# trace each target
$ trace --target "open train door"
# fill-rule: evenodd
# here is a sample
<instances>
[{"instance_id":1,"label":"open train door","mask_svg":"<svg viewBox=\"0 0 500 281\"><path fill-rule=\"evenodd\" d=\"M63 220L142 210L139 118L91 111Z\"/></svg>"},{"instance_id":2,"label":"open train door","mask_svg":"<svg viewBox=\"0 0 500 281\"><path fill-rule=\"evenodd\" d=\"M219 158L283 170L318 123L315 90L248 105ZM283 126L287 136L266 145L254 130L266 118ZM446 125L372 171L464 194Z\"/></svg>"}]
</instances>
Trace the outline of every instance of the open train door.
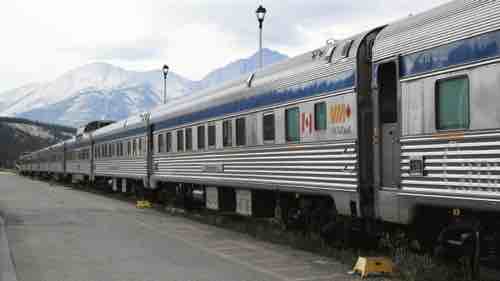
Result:
<instances>
[{"instance_id":1,"label":"open train door","mask_svg":"<svg viewBox=\"0 0 500 281\"><path fill-rule=\"evenodd\" d=\"M375 118L377 124L375 126L379 140L379 156L378 163L374 163L376 171L375 173L379 175L379 185L381 188L388 189L398 188L400 184L400 125L399 106L398 83L398 68L397 59L379 64L377 71L378 94L376 96L377 118Z\"/></svg>"}]
</instances>

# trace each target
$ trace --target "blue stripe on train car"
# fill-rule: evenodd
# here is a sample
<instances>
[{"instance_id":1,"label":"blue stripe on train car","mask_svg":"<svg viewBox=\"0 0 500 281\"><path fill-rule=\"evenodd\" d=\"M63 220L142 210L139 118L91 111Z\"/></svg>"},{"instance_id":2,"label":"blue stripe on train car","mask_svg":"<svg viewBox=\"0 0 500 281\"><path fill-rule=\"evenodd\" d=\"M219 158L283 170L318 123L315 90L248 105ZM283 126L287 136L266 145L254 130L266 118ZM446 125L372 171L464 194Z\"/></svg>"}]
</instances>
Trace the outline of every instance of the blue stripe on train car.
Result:
<instances>
[{"instance_id":1,"label":"blue stripe on train car","mask_svg":"<svg viewBox=\"0 0 500 281\"><path fill-rule=\"evenodd\" d=\"M303 86L296 86L281 90L273 90L257 95L232 102L212 107L206 109L155 123L155 131L182 125L212 118L220 117L226 115L277 104L299 99L336 91L344 90L354 86L355 80L354 69L337 74L332 80L332 78L310 82Z\"/></svg>"},{"instance_id":2,"label":"blue stripe on train car","mask_svg":"<svg viewBox=\"0 0 500 281\"><path fill-rule=\"evenodd\" d=\"M402 78L415 75L438 70L446 68L475 62L500 56L500 30L469 38L427 50L404 56L400 60L400 77Z\"/></svg>"}]
</instances>

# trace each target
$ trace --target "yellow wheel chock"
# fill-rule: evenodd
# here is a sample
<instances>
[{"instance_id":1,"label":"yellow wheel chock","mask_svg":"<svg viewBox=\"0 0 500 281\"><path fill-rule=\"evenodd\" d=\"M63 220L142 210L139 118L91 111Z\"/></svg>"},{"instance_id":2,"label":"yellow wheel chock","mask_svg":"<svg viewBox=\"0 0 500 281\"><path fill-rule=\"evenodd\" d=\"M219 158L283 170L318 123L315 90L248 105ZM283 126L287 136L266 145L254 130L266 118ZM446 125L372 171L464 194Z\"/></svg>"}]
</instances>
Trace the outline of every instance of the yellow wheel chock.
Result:
<instances>
[{"instance_id":1,"label":"yellow wheel chock","mask_svg":"<svg viewBox=\"0 0 500 281\"><path fill-rule=\"evenodd\" d=\"M392 261L388 258L384 257L359 257L353 269L352 273L360 273L362 278L366 278L368 274L373 273L389 273L389 274L394 272L394 265Z\"/></svg>"},{"instance_id":2,"label":"yellow wheel chock","mask_svg":"<svg viewBox=\"0 0 500 281\"><path fill-rule=\"evenodd\" d=\"M139 208L151 208L151 203L149 201L145 200L140 200L136 202L136 207Z\"/></svg>"}]
</instances>

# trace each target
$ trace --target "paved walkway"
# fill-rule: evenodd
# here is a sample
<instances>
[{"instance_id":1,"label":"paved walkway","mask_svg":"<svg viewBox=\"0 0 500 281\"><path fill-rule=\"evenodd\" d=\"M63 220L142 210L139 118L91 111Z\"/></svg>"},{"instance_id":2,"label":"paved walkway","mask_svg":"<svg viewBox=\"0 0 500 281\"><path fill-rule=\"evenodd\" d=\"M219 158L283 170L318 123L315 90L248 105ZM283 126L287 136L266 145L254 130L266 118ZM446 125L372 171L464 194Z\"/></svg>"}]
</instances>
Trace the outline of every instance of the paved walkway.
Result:
<instances>
[{"instance_id":1,"label":"paved walkway","mask_svg":"<svg viewBox=\"0 0 500 281\"><path fill-rule=\"evenodd\" d=\"M244 281L287 280L304 281L327 280L351 280L360 278L347 275L348 268L332 260L284 246L258 241L246 235L172 216L153 210L139 210L129 203L65 187L32 180L3 172L0 176L0 211L6 215L6 229L19 281L57 280L72 281L128 280L139 281L167 280L180 281Z\"/></svg>"}]
</instances>

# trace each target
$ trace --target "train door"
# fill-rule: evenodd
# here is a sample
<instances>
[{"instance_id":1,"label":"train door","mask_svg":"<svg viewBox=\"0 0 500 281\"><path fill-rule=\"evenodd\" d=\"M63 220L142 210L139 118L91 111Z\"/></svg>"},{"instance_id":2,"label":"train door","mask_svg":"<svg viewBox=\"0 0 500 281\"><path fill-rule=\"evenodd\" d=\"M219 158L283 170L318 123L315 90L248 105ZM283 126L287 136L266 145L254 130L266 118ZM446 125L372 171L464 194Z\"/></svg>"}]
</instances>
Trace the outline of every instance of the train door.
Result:
<instances>
[{"instance_id":1,"label":"train door","mask_svg":"<svg viewBox=\"0 0 500 281\"><path fill-rule=\"evenodd\" d=\"M380 133L380 181L381 187L392 188L397 188L399 185L400 171L400 147L399 140L400 132L398 108L398 67L395 60L380 65L378 69L378 86L379 84L378 99L379 127Z\"/></svg>"}]
</instances>

